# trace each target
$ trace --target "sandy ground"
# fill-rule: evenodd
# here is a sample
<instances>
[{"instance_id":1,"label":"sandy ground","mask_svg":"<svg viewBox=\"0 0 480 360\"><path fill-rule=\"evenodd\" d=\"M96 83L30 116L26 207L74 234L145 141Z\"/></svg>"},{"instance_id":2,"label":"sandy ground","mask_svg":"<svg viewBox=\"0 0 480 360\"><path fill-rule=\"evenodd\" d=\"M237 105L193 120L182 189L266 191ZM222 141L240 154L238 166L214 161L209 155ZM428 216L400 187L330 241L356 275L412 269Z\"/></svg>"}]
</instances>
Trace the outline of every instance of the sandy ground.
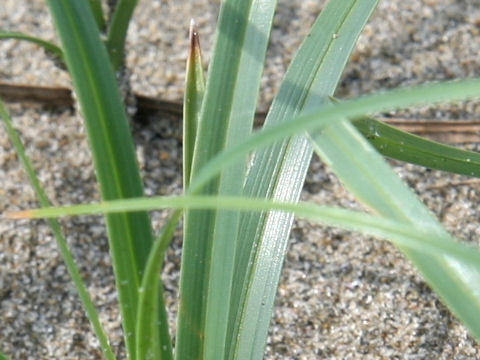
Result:
<instances>
[{"instance_id":1,"label":"sandy ground","mask_svg":"<svg viewBox=\"0 0 480 360\"><path fill-rule=\"evenodd\" d=\"M479 347L398 251L388 243L333 229L326 229L297 220L293 229L265 355L267 359L480 359ZM478 76L480 69L480 3L475 0L383 0L363 33L338 89L338 96L345 97L429 81ZM0 348L13 359L98 359L100 352L48 227L43 221L21 222L0 221ZM127 61L132 72L132 87L136 92L181 101L189 17L194 17L198 24L207 64L219 1L144 1L140 3L129 33ZM55 204L65 204L98 200L98 194L81 120L72 109L47 109L37 105L8 103L8 107L49 195ZM119 358L123 355L120 325L103 221L96 217L81 217L62 221L63 228ZM479 184L462 185L463 177L392 163L396 170L453 234L469 242L477 244L480 233L476 209L479 202ZM148 194L171 194L180 192L181 151L179 118L156 118L132 126ZM273 29L259 107L267 108L298 45L325 1L295 1L281 0ZM45 85L70 85L69 75L59 69L34 45L13 41L1 41L0 46L0 81ZM4 131L0 129L0 211L36 206L35 199ZM3 0L0 9L0 29L21 31L56 40L43 0ZM330 171L314 158L302 195L303 199L355 208L359 207ZM408 118L447 119L474 119L477 115L477 102L464 102L459 104L428 107L391 114ZM169 252L164 273L172 324L174 320L181 233ZM162 221L162 213L153 216L157 229ZM464 144L465 148L478 150L477 144Z\"/></svg>"}]
</instances>

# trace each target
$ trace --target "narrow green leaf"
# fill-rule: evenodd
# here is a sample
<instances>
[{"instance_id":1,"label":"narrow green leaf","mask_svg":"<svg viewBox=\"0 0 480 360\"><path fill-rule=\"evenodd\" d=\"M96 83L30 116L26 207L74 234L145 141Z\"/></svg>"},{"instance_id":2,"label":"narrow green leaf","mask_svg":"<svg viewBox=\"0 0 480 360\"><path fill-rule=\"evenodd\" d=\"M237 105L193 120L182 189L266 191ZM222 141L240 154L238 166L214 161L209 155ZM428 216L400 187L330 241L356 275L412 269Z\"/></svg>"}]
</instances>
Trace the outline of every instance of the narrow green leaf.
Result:
<instances>
[{"instance_id":1,"label":"narrow green leaf","mask_svg":"<svg viewBox=\"0 0 480 360\"><path fill-rule=\"evenodd\" d=\"M282 133L285 136L298 133L304 129L320 129L342 117L351 118L357 117L367 113L392 109L404 106L418 105L424 103L444 101L449 99L458 100L472 97L480 93L480 80L465 80L459 81L425 85L414 88L406 88L384 93L372 95L357 99L348 101L338 105L326 104L316 111L299 117L292 122L284 123L264 129L251 137L243 143L230 149L225 150L205 166L191 185L192 190L209 180L221 169L234 163L258 146L271 143L280 138Z\"/></svg>"},{"instance_id":2,"label":"narrow green leaf","mask_svg":"<svg viewBox=\"0 0 480 360\"><path fill-rule=\"evenodd\" d=\"M199 120L199 115L205 89L205 82L200 45L199 38L196 26L192 18L190 26L190 31L189 35L190 43L189 54L187 59L186 80L183 113L183 189L187 190L190 180L191 168L197 129L197 125Z\"/></svg>"},{"instance_id":3,"label":"narrow green leaf","mask_svg":"<svg viewBox=\"0 0 480 360\"><path fill-rule=\"evenodd\" d=\"M51 53L58 58L63 60L63 53L61 49L56 45L48 41L35 37L25 34L18 32L4 31L0 31L0 39L17 39L26 41L31 42L42 47L47 51Z\"/></svg>"},{"instance_id":4,"label":"narrow green leaf","mask_svg":"<svg viewBox=\"0 0 480 360\"><path fill-rule=\"evenodd\" d=\"M0 352L0 360L10 360L10 358L6 355L4 353Z\"/></svg>"},{"instance_id":5,"label":"narrow green leaf","mask_svg":"<svg viewBox=\"0 0 480 360\"><path fill-rule=\"evenodd\" d=\"M124 63L125 53L125 45L129 24L138 1L139 0L118 0L109 26L106 44L110 56L110 60L114 70L115 71L119 70Z\"/></svg>"},{"instance_id":6,"label":"narrow green leaf","mask_svg":"<svg viewBox=\"0 0 480 360\"><path fill-rule=\"evenodd\" d=\"M407 224L380 216L329 206L325 206L302 202L296 203L279 202L265 199L225 196L206 196L187 195L183 196L177 196L142 198L108 201L96 204L87 204L70 206L35 209L29 211L30 218L49 218L65 216L71 216L114 213L128 211L140 211L159 210L168 208L185 209L233 209L248 212L261 212L274 210L291 213L297 216L326 225L344 228L348 230L357 231L387 239L398 245L421 252L429 258L433 256L443 256L454 257L459 261L475 267L476 271L480 271L480 252L478 248L458 242L446 232L438 233L413 227ZM480 322L479 318L475 321Z\"/></svg>"},{"instance_id":7,"label":"narrow green leaf","mask_svg":"<svg viewBox=\"0 0 480 360\"><path fill-rule=\"evenodd\" d=\"M402 108L449 101L458 101L479 97L480 91L480 79L469 79L427 84L413 87L407 87L360 97L355 99L345 101L339 104L324 104L303 114L296 117L291 121L282 123L259 131L240 144L225 150L204 166L190 186L192 190L199 188L219 173L222 168L245 158L249 152L272 143L285 136L289 136L307 131L317 131L340 118L354 118L364 116L364 114L386 111Z\"/></svg>"},{"instance_id":8,"label":"narrow green leaf","mask_svg":"<svg viewBox=\"0 0 480 360\"><path fill-rule=\"evenodd\" d=\"M48 4L62 43L66 60L83 113L101 193L103 200L143 196L143 189L127 118L116 84L115 77L110 64L107 52L102 42L88 2L82 1L49 0ZM143 272L153 240L153 236L148 213L137 213L109 215L106 219L110 245L125 334L135 334L136 314L138 303L138 291ZM125 336L126 345L130 360L135 360L135 336Z\"/></svg>"},{"instance_id":9,"label":"narrow green leaf","mask_svg":"<svg viewBox=\"0 0 480 360\"><path fill-rule=\"evenodd\" d=\"M248 213L242 214L238 254L238 261L236 262L234 283L238 284L232 297L233 307L238 307L238 311L229 319L235 344L230 350L230 359L262 359L275 295L289 233L293 219L291 214L273 212L261 215ZM280 123L290 120L303 111L321 103L325 97L333 93L352 49L360 32L376 5L376 0L349 1L331 1L325 6L299 50L288 70L279 92L275 98L266 120L265 128L270 128ZM302 136L297 136L289 140L285 140L253 154L244 191L245 195L255 197L271 197L276 200L289 201L297 201L301 190L312 153L310 143Z\"/></svg>"},{"instance_id":10,"label":"narrow green leaf","mask_svg":"<svg viewBox=\"0 0 480 360\"><path fill-rule=\"evenodd\" d=\"M468 151L445 145L408 133L370 117L362 117L353 119L352 123L373 146L383 155L395 159L430 168L468 176L480 177L480 154L476 152Z\"/></svg>"},{"instance_id":11,"label":"narrow green leaf","mask_svg":"<svg viewBox=\"0 0 480 360\"><path fill-rule=\"evenodd\" d=\"M464 175L477 177L480 176L480 153L469 151L446 145L420 137L398 129L372 117L366 116L361 116L351 119L352 123L375 148L380 153L385 156L398 160L438 170ZM330 100L335 103L340 103L338 99L330 97Z\"/></svg>"},{"instance_id":12,"label":"narrow green leaf","mask_svg":"<svg viewBox=\"0 0 480 360\"><path fill-rule=\"evenodd\" d=\"M163 292L162 283L158 278L162 268L164 256L173 236L175 229L182 214L182 210L177 210L170 218L163 228L161 234L155 242L149 256L139 292L139 306L137 314L137 324L136 328L137 346L137 359L145 359L168 360L173 359L172 347L168 327L168 319L163 298Z\"/></svg>"},{"instance_id":13,"label":"narrow green leaf","mask_svg":"<svg viewBox=\"0 0 480 360\"><path fill-rule=\"evenodd\" d=\"M116 359L109 344L108 339L103 329L99 320L98 314L92 301L73 258L59 224L54 218L48 221L56 240L57 245L78 293L83 306L92 325L92 327L100 343L105 359L112 360ZM14 128L10 117L2 101L0 99L0 117L3 121L7 133L26 172L32 186L42 207L47 207L51 205L28 157L18 134Z\"/></svg>"},{"instance_id":14,"label":"narrow green leaf","mask_svg":"<svg viewBox=\"0 0 480 360\"><path fill-rule=\"evenodd\" d=\"M318 132L313 132L310 138L316 152L360 201L382 216L394 219L401 222L412 223L411 219L414 217L418 219L428 219L423 225L427 226L431 223L435 232L439 225L433 221L427 209L421 205L413 193L403 184L398 176L392 171L384 160L355 129L348 120L336 120ZM397 197L396 192L402 193Z\"/></svg>"},{"instance_id":15,"label":"narrow green leaf","mask_svg":"<svg viewBox=\"0 0 480 360\"><path fill-rule=\"evenodd\" d=\"M430 233L433 239L447 236L447 233L429 211L413 193L390 168L386 162L358 132L348 120L338 120L331 123L319 132L312 133L312 139L316 152L327 162L343 183L357 198L380 215L399 221L416 230ZM431 255L426 257L425 252L399 245L399 247L422 274L432 288L436 291L449 307L462 321L476 338L480 340L480 320L477 315L480 311L480 294L476 289L480 275L479 268L470 264L465 264L448 256Z\"/></svg>"},{"instance_id":16,"label":"narrow green leaf","mask_svg":"<svg viewBox=\"0 0 480 360\"><path fill-rule=\"evenodd\" d=\"M102 32L105 30L106 25L105 18L102 6L101 0L89 0L89 3L93 14L97 25L99 30Z\"/></svg>"},{"instance_id":17,"label":"narrow green leaf","mask_svg":"<svg viewBox=\"0 0 480 360\"><path fill-rule=\"evenodd\" d=\"M208 74L205 96L203 100L192 165L191 176L192 182L200 169L217 153L240 142L251 134L261 74L273 17L276 1L266 0L227 0L222 2L217 29L215 44ZM232 338L227 332L228 318L231 305L230 301L239 213L235 211L187 211L185 217L184 244L182 258L181 288L176 358L180 360L190 358L222 360ZM245 169L244 163L234 167L226 168L217 179L198 191L203 194L222 194L237 195L241 193Z\"/></svg>"}]
</instances>

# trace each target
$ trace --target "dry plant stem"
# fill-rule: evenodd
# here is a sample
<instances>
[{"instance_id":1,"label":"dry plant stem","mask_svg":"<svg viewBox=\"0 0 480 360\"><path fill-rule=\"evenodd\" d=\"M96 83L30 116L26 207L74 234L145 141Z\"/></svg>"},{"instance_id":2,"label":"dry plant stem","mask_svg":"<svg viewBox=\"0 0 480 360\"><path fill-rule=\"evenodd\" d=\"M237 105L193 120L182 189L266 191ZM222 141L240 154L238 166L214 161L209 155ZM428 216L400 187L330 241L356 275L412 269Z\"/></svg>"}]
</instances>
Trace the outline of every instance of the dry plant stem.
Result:
<instances>
[{"instance_id":1,"label":"dry plant stem","mask_svg":"<svg viewBox=\"0 0 480 360\"><path fill-rule=\"evenodd\" d=\"M380 117L379 120L383 121L404 131L419 135L424 136L430 139L450 144L480 143L480 120L439 120L419 119L383 118ZM74 103L71 90L66 87L32 86L21 84L11 84L0 81L0 96L8 101L15 102L32 102L54 107L73 107ZM138 110L145 113L156 112L163 115L174 116L181 118L183 111L183 104L177 102L165 100L140 94L134 94L136 101ZM257 126L262 124L266 114L262 112L257 112L255 122Z\"/></svg>"},{"instance_id":2,"label":"dry plant stem","mask_svg":"<svg viewBox=\"0 0 480 360\"><path fill-rule=\"evenodd\" d=\"M425 187L425 190L436 190L446 188L456 187L463 186L476 186L480 185L480 179L466 179L468 180L451 182L450 183L436 184Z\"/></svg>"}]
</instances>

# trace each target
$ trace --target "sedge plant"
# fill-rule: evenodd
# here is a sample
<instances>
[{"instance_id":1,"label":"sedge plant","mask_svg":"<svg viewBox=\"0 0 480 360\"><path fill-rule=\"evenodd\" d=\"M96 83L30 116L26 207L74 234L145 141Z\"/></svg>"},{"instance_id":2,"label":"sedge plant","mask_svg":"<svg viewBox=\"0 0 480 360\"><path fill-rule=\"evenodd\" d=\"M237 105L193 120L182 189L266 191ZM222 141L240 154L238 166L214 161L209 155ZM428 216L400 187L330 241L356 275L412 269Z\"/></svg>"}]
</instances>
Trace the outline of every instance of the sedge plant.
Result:
<instances>
[{"instance_id":1,"label":"sedge plant","mask_svg":"<svg viewBox=\"0 0 480 360\"><path fill-rule=\"evenodd\" d=\"M113 74L121 62L126 30L136 2L127 0L113 21L107 41L102 41L103 17L97 1L48 0L48 5L61 41L60 52L70 72L84 118L102 199L101 203L54 208L50 207L5 109L0 103L0 115L36 190L43 208L7 215L11 217L49 217L61 251L101 345L105 359L114 359L113 352L54 217L96 213L105 215L124 332L126 348L129 360L160 359L263 359L272 309L294 214L319 223L358 231L388 240L397 245L475 338L480 340L480 298L477 285L480 278L480 252L451 236L385 162L385 156L437 169L478 177L480 173L480 154L450 147L407 134L365 115L423 104L472 98L480 95L480 79L475 79L427 85L372 95L342 102L332 96L357 39L378 1L374 0L329 1L313 25L289 67L261 130L254 132L253 125L261 75L276 5L275 0L222 0L214 46L207 74L203 70L196 29L192 27L184 106L184 194L180 196L145 198L127 118ZM357 212L316 204L298 203L299 197L313 151L326 162L344 184L370 212ZM175 346L171 343L160 275L164 255L180 217L184 219L179 308ZM170 217L159 235L154 236L148 214L153 209L173 209Z\"/></svg>"}]
</instances>

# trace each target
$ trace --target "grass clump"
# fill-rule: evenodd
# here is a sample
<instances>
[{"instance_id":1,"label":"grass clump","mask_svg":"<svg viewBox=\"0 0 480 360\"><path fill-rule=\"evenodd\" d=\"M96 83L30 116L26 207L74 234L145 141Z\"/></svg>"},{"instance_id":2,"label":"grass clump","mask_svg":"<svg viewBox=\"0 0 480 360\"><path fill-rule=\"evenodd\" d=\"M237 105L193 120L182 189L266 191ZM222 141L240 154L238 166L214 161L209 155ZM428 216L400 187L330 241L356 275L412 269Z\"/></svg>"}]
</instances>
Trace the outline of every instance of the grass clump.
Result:
<instances>
[{"instance_id":1,"label":"grass clump","mask_svg":"<svg viewBox=\"0 0 480 360\"><path fill-rule=\"evenodd\" d=\"M318 17L290 65L261 130L254 132L253 125L261 75L276 5L276 1L254 0L224 0L221 5L212 57L206 77L203 70L195 28L191 28L191 48L188 62L184 109L184 196L145 198L127 118L114 72L121 71L126 32L136 2L118 1L109 28L98 1L76 2L49 0L48 5L61 41L58 51L68 67L84 117L102 200L99 204L51 208L2 104L0 114L44 208L8 215L12 217L48 217L100 213L105 215L128 357L130 359L262 359L286 246L294 215L324 224L362 232L389 240L398 246L476 339L480 339L480 322L477 318L480 308L476 280L480 270L479 253L451 236L386 163L382 155L448 171L478 176L479 154L455 149L404 133L364 115L397 108L476 97L480 92L480 79L434 84L382 93L342 102L332 98L343 70L358 37L377 4L376 0L329 1ZM297 203L313 151L326 162L350 191L372 211L364 213L315 204ZM159 273L166 248L181 217L184 222L179 308L175 346L171 342ZM50 220L61 250L107 359L115 357L56 222ZM160 235L153 235L148 210L175 208Z\"/></svg>"}]
</instances>

